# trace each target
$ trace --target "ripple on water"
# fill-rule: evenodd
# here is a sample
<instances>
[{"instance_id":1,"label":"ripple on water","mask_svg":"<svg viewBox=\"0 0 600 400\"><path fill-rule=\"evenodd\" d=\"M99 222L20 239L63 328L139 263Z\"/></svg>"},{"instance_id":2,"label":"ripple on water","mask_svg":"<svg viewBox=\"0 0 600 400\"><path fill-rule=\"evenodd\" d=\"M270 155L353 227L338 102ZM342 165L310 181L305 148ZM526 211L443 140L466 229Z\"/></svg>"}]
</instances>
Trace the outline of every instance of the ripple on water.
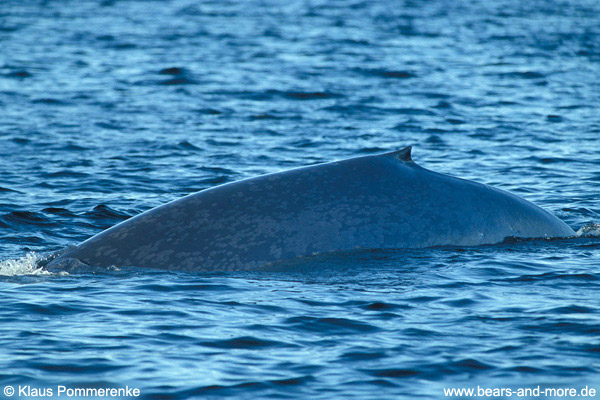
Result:
<instances>
[{"instance_id":1,"label":"ripple on water","mask_svg":"<svg viewBox=\"0 0 600 400\"><path fill-rule=\"evenodd\" d=\"M286 347L297 347L291 344L279 341L262 339L250 336L246 336L224 340L209 341L201 342L203 346L225 349L244 349L257 350L275 347L275 348Z\"/></svg>"},{"instance_id":2,"label":"ripple on water","mask_svg":"<svg viewBox=\"0 0 600 400\"><path fill-rule=\"evenodd\" d=\"M26 211L13 211L2 216L2 220L9 225L13 226L22 225L51 226L56 225L41 213Z\"/></svg>"},{"instance_id":3,"label":"ripple on water","mask_svg":"<svg viewBox=\"0 0 600 400\"><path fill-rule=\"evenodd\" d=\"M380 330L376 326L355 320L346 318L334 318L330 317L320 318L308 316L299 316L286 319L284 325L287 329L291 329L309 332L317 333L320 335L349 335L373 332Z\"/></svg>"}]
</instances>

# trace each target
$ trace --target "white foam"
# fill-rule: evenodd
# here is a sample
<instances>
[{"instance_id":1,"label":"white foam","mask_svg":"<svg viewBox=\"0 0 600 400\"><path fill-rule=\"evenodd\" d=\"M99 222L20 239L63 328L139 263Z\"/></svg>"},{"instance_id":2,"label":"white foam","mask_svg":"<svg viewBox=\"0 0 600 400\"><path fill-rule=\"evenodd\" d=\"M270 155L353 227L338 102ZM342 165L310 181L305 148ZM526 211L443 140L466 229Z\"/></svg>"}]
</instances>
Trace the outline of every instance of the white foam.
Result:
<instances>
[{"instance_id":1,"label":"white foam","mask_svg":"<svg viewBox=\"0 0 600 400\"><path fill-rule=\"evenodd\" d=\"M38 263L45 258L33 252L29 252L25 256L15 260L8 260L0 261L0 276L36 275L47 275L52 273L43 269Z\"/></svg>"},{"instance_id":2,"label":"white foam","mask_svg":"<svg viewBox=\"0 0 600 400\"><path fill-rule=\"evenodd\" d=\"M576 233L578 237L584 236L585 237L600 237L600 224L598 223L591 223L583 226L579 229Z\"/></svg>"}]
</instances>

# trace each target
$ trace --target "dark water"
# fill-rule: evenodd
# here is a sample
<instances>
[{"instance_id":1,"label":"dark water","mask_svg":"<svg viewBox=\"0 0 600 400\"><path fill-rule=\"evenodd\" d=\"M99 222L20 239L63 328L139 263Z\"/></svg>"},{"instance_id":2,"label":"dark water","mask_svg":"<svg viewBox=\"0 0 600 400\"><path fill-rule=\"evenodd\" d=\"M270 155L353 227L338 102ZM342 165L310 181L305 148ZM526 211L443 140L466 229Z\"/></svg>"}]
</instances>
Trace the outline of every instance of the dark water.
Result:
<instances>
[{"instance_id":1,"label":"dark water","mask_svg":"<svg viewBox=\"0 0 600 400\"><path fill-rule=\"evenodd\" d=\"M600 4L597 0L397 1L104 1L1 1L0 10L0 232L0 386L138 387L144 399L222 398L444 398L443 387L593 386L600 391L600 241L594 224L600 222ZM126 218L190 192L250 176L318 162L397 149L414 144L414 160L427 168L494 185L535 202L589 235L566 240L511 242L493 246L402 251L375 251L304 259L273 271L208 276L149 270L84 271L68 274L46 274L36 268L39 257L78 242Z\"/></svg>"}]
</instances>

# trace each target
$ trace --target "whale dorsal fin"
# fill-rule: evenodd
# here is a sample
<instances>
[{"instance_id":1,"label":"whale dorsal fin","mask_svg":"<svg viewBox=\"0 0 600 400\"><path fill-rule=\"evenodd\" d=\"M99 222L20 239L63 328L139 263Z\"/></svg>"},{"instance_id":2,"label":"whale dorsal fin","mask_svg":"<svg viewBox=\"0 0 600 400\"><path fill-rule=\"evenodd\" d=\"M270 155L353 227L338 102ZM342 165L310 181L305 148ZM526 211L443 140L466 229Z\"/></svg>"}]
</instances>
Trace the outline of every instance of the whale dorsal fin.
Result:
<instances>
[{"instance_id":1,"label":"whale dorsal fin","mask_svg":"<svg viewBox=\"0 0 600 400\"><path fill-rule=\"evenodd\" d=\"M399 150L383 154L383 155L388 156L392 156L396 158L401 161L408 162L412 162L411 154L412 146L408 146Z\"/></svg>"}]
</instances>

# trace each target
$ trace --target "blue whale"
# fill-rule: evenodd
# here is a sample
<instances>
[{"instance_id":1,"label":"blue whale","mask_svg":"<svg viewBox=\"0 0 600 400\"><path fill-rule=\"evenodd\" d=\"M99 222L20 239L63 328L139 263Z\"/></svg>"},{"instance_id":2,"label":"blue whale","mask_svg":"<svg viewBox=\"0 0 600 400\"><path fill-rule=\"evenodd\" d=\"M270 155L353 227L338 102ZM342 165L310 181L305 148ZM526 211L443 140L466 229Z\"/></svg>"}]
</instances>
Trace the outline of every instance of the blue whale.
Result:
<instances>
[{"instance_id":1,"label":"blue whale","mask_svg":"<svg viewBox=\"0 0 600 400\"><path fill-rule=\"evenodd\" d=\"M508 237L531 238L569 237L576 234L571 228L552 214L515 195L478 183L430 171L414 163L411 157L411 146L398 151L349 159L299 168L225 184L195 193L145 212L100 233L70 249L49 264L56 265L74 259L94 267L125 266L220 271L259 268L275 262L313 254L360 249L413 248L450 245L469 246L498 243Z\"/></svg>"}]
</instances>

